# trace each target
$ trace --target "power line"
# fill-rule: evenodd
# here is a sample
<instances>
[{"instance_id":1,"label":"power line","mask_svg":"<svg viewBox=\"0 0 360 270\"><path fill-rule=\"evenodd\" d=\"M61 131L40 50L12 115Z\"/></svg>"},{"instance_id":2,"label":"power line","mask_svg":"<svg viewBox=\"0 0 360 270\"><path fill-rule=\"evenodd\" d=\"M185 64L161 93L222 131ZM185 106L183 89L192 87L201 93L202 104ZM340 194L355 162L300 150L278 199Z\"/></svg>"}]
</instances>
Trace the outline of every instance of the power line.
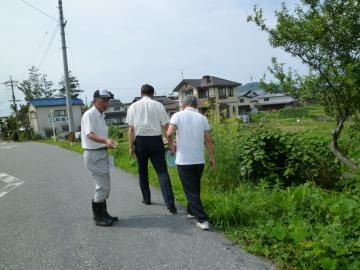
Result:
<instances>
[{"instance_id":1,"label":"power line","mask_svg":"<svg viewBox=\"0 0 360 270\"><path fill-rule=\"evenodd\" d=\"M56 25L56 26L49 41L48 45L40 62L38 66L39 70L40 68L44 62L47 56L49 51L52 46L54 40L58 30L58 26L60 25Z\"/></svg>"},{"instance_id":2,"label":"power line","mask_svg":"<svg viewBox=\"0 0 360 270\"><path fill-rule=\"evenodd\" d=\"M36 10L46 16L56 21L58 21L58 19L54 18L55 17L49 15L43 11L33 5L28 2L24 0L20 0L32 8Z\"/></svg>"},{"instance_id":3,"label":"power line","mask_svg":"<svg viewBox=\"0 0 360 270\"><path fill-rule=\"evenodd\" d=\"M30 61L28 61L28 65L25 67L30 67L35 59L35 58L37 55L49 32L50 28L52 25L54 21L52 19L50 23L47 28L47 29L44 34L34 53L30 59L29 57ZM24 71L21 77L23 78L25 74L26 71Z\"/></svg>"}]
</instances>

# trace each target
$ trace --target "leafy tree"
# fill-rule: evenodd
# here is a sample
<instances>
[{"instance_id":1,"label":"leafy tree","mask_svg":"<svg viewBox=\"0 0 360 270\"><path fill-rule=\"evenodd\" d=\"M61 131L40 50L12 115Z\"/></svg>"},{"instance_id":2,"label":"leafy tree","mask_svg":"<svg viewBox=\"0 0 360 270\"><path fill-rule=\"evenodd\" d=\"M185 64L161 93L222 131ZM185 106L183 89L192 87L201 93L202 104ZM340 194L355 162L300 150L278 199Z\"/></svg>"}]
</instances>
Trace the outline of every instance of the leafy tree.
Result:
<instances>
[{"instance_id":1,"label":"leafy tree","mask_svg":"<svg viewBox=\"0 0 360 270\"><path fill-rule=\"evenodd\" d=\"M269 72L277 80L275 81L265 82L266 76L264 75L263 79L260 80L260 87L271 93L283 93L291 95L302 103L305 101L313 100L317 100L318 98L316 94L316 84L318 77L317 75L311 72L306 76L302 76L297 73L290 68L285 72L283 63L278 63L276 58L274 56L272 59L272 67L268 67Z\"/></svg>"},{"instance_id":2,"label":"leafy tree","mask_svg":"<svg viewBox=\"0 0 360 270\"><path fill-rule=\"evenodd\" d=\"M54 97L54 95L56 91L56 89L52 89L53 83L52 81L48 81L47 79L47 75L45 74L43 74L41 80L42 78L42 96L45 98L50 98Z\"/></svg>"},{"instance_id":3,"label":"leafy tree","mask_svg":"<svg viewBox=\"0 0 360 270\"><path fill-rule=\"evenodd\" d=\"M52 89L51 88L53 84L53 82L47 80L47 75L39 73L39 69L34 66L32 66L29 70L29 78L19 83L18 88L21 92L22 91L25 97L25 100L29 100L39 98L49 98L53 97L56 90Z\"/></svg>"},{"instance_id":4,"label":"leafy tree","mask_svg":"<svg viewBox=\"0 0 360 270\"><path fill-rule=\"evenodd\" d=\"M353 168L356 166L341 152L338 146L338 141L345 122L360 109L360 93L359 89L360 81L360 5L358 0L302 0L291 13L283 2L281 10L275 12L277 19L276 25L272 28L266 24L261 7L254 6L254 15L248 17L248 21L253 21L264 31L269 34L269 41L272 46L281 48L292 56L300 59L309 66L317 77L313 82L316 87L321 102L324 106L326 113L336 119L336 126L332 133L332 142L330 146L335 155L344 163Z\"/></svg>"},{"instance_id":5,"label":"leafy tree","mask_svg":"<svg viewBox=\"0 0 360 270\"><path fill-rule=\"evenodd\" d=\"M20 108L17 114L18 116L18 120L19 126L20 126L24 127L25 131L25 135L24 133L26 139L31 139L31 132L29 114L29 104L25 104L27 105L20 105Z\"/></svg>"},{"instance_id":6,"label":"leafy tree","mask_svg":"<svg viewBox=\"0 0 360 270\"><path fill-rule=\"evenodd\" d=\"M71 71L69 71L70 90L71 97L74 98L78 98L78 96L84 91L80 89L79 90L80 83L79 85L79 81L75 76L71 75ZM58 84L62 86L59 90L58 88L58 92L57 96L60 97L64 97L66 96L65 87L65 80L64 78Z\"/></svg>"}]
</instances>

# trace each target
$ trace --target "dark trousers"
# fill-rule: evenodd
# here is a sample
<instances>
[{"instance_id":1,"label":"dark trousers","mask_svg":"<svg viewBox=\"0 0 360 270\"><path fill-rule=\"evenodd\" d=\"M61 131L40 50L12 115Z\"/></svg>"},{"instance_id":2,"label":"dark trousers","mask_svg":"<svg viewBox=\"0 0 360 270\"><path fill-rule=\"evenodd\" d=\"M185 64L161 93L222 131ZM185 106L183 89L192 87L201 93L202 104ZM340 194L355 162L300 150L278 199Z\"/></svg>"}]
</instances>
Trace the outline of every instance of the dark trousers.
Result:
<instances>
[{"instance_id":1,"label":"dark trousers","mask_svg":"<svg viewBox=\"0 0 360 270\"><path fill-rule=\"evenodd\" d=\"M188 201L188 205L187 209L188 213L195 216L200 222L207 221L208 217L203 207L200 196L200 181L204 168L204 164L196 164L192 165L177 165L179 176L181 180L185 195Z\"/></svg>"},{"instance_id":2,"label":"dark trousers","mask_svg":"<svg viewBox=\"0 0 360 270\"><path fill-rule=\"evenodd\" d=\"M174 205L174 197L169 175L167 170L167 166L165 158L165 150L162 138L161 136L137 136L134 142L135 148L135 153L138 161L139 181L140 186L144 201L151 202L151 195L149 186L148 167L148 160L150 159L153 166L157 174L163 198L167 207Z\"/></svg>"}]
</instances>

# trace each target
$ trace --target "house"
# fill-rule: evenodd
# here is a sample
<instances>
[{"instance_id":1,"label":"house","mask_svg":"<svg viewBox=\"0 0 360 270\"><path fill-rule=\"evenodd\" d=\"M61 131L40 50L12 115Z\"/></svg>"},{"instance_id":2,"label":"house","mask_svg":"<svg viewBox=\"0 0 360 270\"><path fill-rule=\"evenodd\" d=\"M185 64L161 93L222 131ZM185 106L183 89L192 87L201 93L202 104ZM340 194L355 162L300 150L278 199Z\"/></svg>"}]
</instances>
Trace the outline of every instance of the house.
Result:
<instances>
[{"instance_id":1,"label":"house","mask_svg":"<svg viewBox=\"0 0 360 270\"><path fill-rule=\"evenodd\" d=\"M213 76L206 75L199 79L183 79L175 88L172 92L178 92L179 107L182 108L182 101L186 95L193 95L199 98L199 112L204 114L208 111L210 107L214 107L217 116L230 117L238 115L238 107L237 109L238 102L236 94L236 88L242 85L237 82L224 79Z\"/></svg>"},{"instance_id":2,"label":"house","mask_svg":"<svg viewBox=\"0 0 360 270\"><path fill-rule=\"evenodd\" d=\"M255 97L259 96L258 95L257 93L251 90L246 90L244 91L239 91L237 92L238 106L238 115L242 115L243 113L250 112L252 108L251 100Z\"/></svg>"},{"instance_id":3,"label":"house","mask_svg":"<svg viewBox=\"0 0 360 270\"><path fill-rule=\"evenodd\" d=\"M50 137L53 136L53 126L56 135L63 133L69 132L68 121L66 103L66 98L48 98L46 99L33 99L28 101L29 105L29 116L30 126L34 132L46 137ZM82 114L81 109L83 105L83 100L75 98L77 99L72 99L72 103L74 126L75 131L80 131L81 121Z\"/></svg>"},{"instance_id":4,"label":"house","mask_svg":"<svg viewBox=\"0 0 360 270\"><path fill-rule=\"evenodd\" d=\"M179 103L177 99L173 97L161 96L154 96L152 99L159 102L164 105L164 106L169 117L170 117L175 113L179 111ZM141 99L141 97L135 97L131 104Z\"/></svg>"},{"instance_id":5,"label":"house","mask_svg":"<svg viewBox=\"0 0 360 270\"><path fill-rule=\"evenodd\" d=\"M105 116L105 120L107 124L108 125L112 125L110 124L117 125L121 125L125 123L126 114L124 105L120 100L114 99L112 100L110 100L109 105L107 111L104 112Z\"/></svg>"},{"instance_id":6,"label":"house","mask_svg":"<svg viewBox=\"0 0 360 270\"><path fill-rule=\"evenodd\" d=\"M252 111L254 107L254 103L250 103L253 98L266 93L264 89L260 88L260 83L258 82L252 82L239 86L237 89L238 109L238 115L241 116L245 113Z\"/></svg>"},{"instance_id":7,"label":"house","mask_svg":"<svg viewBox=\"0 0 360 270\"><path fill-rule=\"evenodd\" d=\"M265 94L253 97L250 102L252 107L256 107L260 110L277 110L286 107L291 107L295 105L296 101L297 100L288 95L281 93L274 93L272 94Z\"/></svg>"}]
</instances>

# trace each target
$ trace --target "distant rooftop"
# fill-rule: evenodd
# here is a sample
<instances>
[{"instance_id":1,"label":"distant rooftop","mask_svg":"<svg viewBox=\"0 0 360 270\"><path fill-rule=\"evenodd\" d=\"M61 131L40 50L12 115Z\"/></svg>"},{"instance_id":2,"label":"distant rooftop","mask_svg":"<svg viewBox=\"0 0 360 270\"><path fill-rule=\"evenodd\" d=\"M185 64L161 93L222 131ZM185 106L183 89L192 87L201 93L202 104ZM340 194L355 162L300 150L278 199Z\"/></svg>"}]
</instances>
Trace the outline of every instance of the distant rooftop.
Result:
<instances>
[{"instance_id":1,"label":"distant rooftop","mask_svg":"<svg viewBox=\"0 0 360 270\"><path fill-rule=\"evenodd\" d=\"M41 107L60 106L65 106L66 104L66 98L45 98L41 99L35 99L29 100L29 103L35 107ZM82 106L83 105L83 101L82 100L77 98L73 98L72 101L72 105L78 105Z\"/></svg>"},{"instance_id":2,"label":"distant rooftop","mask_svg":"<svg viewBox=\"0 0 360 270\"><path fill-rule=\"evenodd\" d=\"M177 93L182 86L182 85L186 83L194 87L198 88L202 88L218 86L231 86L236 87L241 85L241 83L220 78L213 76L206 75L201 78L203 79L183 79L176 87L173 91Z\"/></svg>"},{"instance_id":3,"label":"distant rooftop","mask_svg":"<svg viewBox=\"0 0 360 270\"><path fill-rule=\"evenodd\" d=\"M262 95L266 93L266 91L264 89L260 88L260 83L258 82L253 82L249 83L242 85L238 87L238 96L241 96L245 94L249 91L251 91L257 94L258 95Z\"/></svg>"}]
</instances>

